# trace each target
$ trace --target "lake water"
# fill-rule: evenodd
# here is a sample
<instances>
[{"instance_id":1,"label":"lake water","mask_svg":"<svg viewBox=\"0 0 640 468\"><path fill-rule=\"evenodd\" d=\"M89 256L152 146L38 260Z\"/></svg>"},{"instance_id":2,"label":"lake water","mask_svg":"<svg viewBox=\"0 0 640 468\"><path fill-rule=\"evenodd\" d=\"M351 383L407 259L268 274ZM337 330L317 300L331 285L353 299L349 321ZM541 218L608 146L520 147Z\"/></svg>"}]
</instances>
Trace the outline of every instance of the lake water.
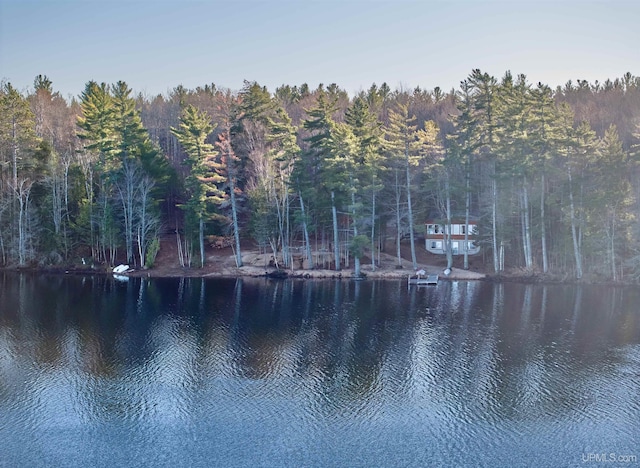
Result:
<instances>
[{"instance_id":1,"label":"lake water","mask_svg":"<svg viewBox=\"0 0 640 468\"><path fill-rule=\"evenodd\" d=\"M607 464L637 466L640 459L640 289L591 286L552 286L441 281L437 286L408 288L405 281L273 281L262 279L165 279L118 282L110 277L0 275L0 467L280 467L583 466Z\"/></svg>"}]
</instances>

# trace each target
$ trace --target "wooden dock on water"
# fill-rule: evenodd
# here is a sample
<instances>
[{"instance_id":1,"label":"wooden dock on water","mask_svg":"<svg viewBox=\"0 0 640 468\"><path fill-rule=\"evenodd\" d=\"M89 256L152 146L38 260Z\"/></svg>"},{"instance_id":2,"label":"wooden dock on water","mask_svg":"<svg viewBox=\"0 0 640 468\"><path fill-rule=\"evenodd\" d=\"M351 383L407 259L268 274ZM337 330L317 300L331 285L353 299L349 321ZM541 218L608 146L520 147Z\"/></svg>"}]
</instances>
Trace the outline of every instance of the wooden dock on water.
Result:
<instances>
[{"instance_id":1,"label":"wooden dock on water","mask_svg":"<svg viewBox=\"0 0 640 468\"><path fill-rule=\"evenodd\" d=\"M425 277L408 277L408 285L437 285L439 277L436 273L433 275L428 275Z\"/></svg>"}]
</instances>

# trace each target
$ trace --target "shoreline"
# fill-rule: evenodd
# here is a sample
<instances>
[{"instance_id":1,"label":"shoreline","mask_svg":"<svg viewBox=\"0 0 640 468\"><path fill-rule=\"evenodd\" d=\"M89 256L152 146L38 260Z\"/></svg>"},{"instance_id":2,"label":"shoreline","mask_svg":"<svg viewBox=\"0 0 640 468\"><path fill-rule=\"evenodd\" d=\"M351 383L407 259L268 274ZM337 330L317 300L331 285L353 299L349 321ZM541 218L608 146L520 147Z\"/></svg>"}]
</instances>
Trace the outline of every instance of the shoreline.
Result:
<instances>
[{"instance_id":1,"label":"shoreline","mask_svg":"<svg viewBox=\"0 0 640 468\"><path fill-rule=\"evenodd\" d=\"M416 276L411 270L403 269L392 270L384 269L369 270L361 269L362 276L360 278L354 277L354 269L344 269L339 271L323 269L304 270L288 270L272 268L263 268L251 266L242 267L224 268L220 271L200 272L196 269L185 269L180 272L155 272L151 269L128 272L125 276L134 277L222 277L228 278L241 277L270 277L274 279L367 279L405 279ZM427 274L439 274L439 279L454 280L483 280L488 277L483 274L453 268L450 275L444 275L442 271L434 267L427 269L423 266Z\"/></svg>"},{"instance_id":2,"label":"shoreline","mask_svg":"<svg viewBox=\"0 0 640 468\"><path fill-rule=\"evenodd\" d=\"M137 278L217 278L270 277L274 279L380 279L405 280L409 277L415 277L414 273L406 269L389 270L378 269L374 271L363 269L361 278L355 278L353 269L344 269L339 271L323 269L305 270L280 270L273 268L263 268L251 266L224 268L213 271L207 268L185 267L155 269L155 268L138 270L134 269L120 273L114 273L111 268L107 269L86 267L53 268L11 267L0 268L0 272L13 273L67 275L123 276ZM429 274L439 274L439 279L450 280L483 280L490 279L487 275L455 268L451 268L451 275L446 275L439 269L431 266L428 271L423 265L422 267Z\"/></svg>"},{"instance_id":3,"label":"shoreline","mask_svg":"<svg viewBox=\"0 0 640 468\"><path fill-rule=\"evenodd\" d=\"M212 268L205 266L204 268L190 267L172 267L154 268L139 270L134 269L123 273L113 273L112 269L85 267L53 268L15 267L8 267L0 268L0 272L9 273L15 273L63 275L79 275L112 276L117 275L130 278L251 278L296 279L310 280L319 279L348 280L407 280L411 277L416 277L412 269L404 268L392 269L384 269L380 268L373 271L369 268L363 267L361 271L363 275L359 278L354 277L354 269L344 269L339 271L324 269L303 270L281 270L271 267L266 268L253 266ZM511 283L553 285L598 285L619 287L632 286L638 286L633 282L624 282L600 281L585 279L579 280L572 278L556 278L539 275L491 275L452 267L450 275L444 275L442 268L431 265L419 265L429 275L437 274L441 281L484 281L496 283ZM283 272L282 275L272 275L276 272Z\"/></svg>"},{"instance_id":4,"label":"shoreline","mask_svg":"<svg viewBox=\"0 0 640 468\"><path fill-rule=\"evenodd\" d=\"M273 263L273 255L266 253L261 253L253 249L247 249L242 256L243 266L237 268L234 254L231 249L212 249L208 252L204 267L181 267L177 260L177 254L168 248L157 260L153 267L140 270L132 269L116 274L128 277L154 278L209 277L216 278L264 277L302 279L355 279L353 263L338 271L324 268L277 268ZM487 278L487 274L453 267L449 275L444 274L444 267L418 262L416 271L411 262L402 257L400 265L397 258L382 252L374 271L370 262L363 263L361 267L362 279L375 279L406 280L418 270L423 270L426 275L438 275L441 280L482 280ZM99 274L112 275L114 267L103 264L97 265L73 265L45 267L6 268L0 270L38 273L65 274Z\"/></svg>"},{"instance_id":5,"label":"shoreline","mask_svg":"<svg viewBox=\"0 0 640 468\"><path fill-rule=\"evenodd\" d=\"M400 266L396 257L383 253L374 271L370 263L364 263L361 267L362 278L355 278L352 264L339 271L321 268L307 269L278 269L272 263L272 256L250 249L242 256L243 266L237 268L233 252L222 250L210 250L205 267L181 267L177 262L177 258L170 252L158 261L154 267L140 270L132 269L116 275L134 278L246 278L301 279L406 280L416 275L411 262L403 258ZM629 286L638 285L637 281L612 281L607 279L591 278L576 279L566 275L558 276L515 270L494 274L489 274L478 271L453 267L449 275L444 274L444 266L425 263L417 263L417 270L424 270L424 275L438 275L438 280L447 281L487 281L497 283L510 283L556 285L584 285ZM74 265L43 267L32 266L0 268L0 272L64 275L99 275L114 276L113 267L102 264L98 265Z\"/></svg>"}]
</instances>

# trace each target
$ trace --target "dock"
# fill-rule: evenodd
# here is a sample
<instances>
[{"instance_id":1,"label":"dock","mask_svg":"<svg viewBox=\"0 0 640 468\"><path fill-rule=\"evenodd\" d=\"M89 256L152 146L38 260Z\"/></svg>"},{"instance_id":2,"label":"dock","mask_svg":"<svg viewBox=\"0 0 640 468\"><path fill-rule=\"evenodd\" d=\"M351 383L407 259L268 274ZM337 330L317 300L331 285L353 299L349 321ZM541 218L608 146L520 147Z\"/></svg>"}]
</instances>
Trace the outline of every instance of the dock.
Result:
<instances>
[{"instance_id":1,"label":"dock","mask_svg":"<svg viewBox=\"0 0 640 468\"><path fill-rule=\"evenodd\" d=\"M436 273L433 275L428 275L425 277L408 277L408 285L437 285L439 277Z\"/></svg>"}]
</instances>

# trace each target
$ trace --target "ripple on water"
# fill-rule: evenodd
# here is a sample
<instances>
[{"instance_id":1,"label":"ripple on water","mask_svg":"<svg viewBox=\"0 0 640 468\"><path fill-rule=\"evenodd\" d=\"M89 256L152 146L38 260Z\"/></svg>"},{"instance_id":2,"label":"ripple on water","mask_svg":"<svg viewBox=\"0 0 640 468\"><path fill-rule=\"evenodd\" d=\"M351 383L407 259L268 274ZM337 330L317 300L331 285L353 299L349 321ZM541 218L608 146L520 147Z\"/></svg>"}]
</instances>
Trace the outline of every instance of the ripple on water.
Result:
<instances>
[{"instance_id":1,"label":"ripple on water","mask_svg":"<svg viewBox=\"0 0 640 468\"><path fill-rule=\"evenodd\" d=\"M562 296L555 310L551 293L546 294L546 327L539 325L537 289L485 284L406 291L406 285L362 282L358 290L343 281L338 291L331 282L314 289L304 282L304 306L293 309L280 297L297 297L297 289L280 287L275 295L268 283L245 284L241 295L207 287L207 293L192 299L199 304L198 312L130 314L114 325L108 312L101 312L101 320L80 326L72 321L54 333L30 332L20 324L0 325L0 378L0 413L0 434L17 458L34 462L28 466L44 466L19 443L28 434L37 446L56 454L76 453L77 466L125 464L121 452L136 453L137 459L158 465L297 466L530 466L572 466L585 450L634 449L640 412L640 349L636 343L618 347L605 339L586 339L598 330L583 325L579 313L568 325L563 322L567 308ZM54 342L55 353L34 353L48 340ZM256 303L262 296L271 298L263 314ZM113 295L135 290L130 286L112 291ZM362 298L384 305L384 310L376 309ZM558 454L554 461L539 457L544 454ZM602 325L602 334L619 327ZM251 306L245 310L238 300L246 300ZM53 446L67 439L66 449ZM601 319L616 321L616 314ZM224 303L234 310L220 310Z\"/></svg>"}]
</instances>

